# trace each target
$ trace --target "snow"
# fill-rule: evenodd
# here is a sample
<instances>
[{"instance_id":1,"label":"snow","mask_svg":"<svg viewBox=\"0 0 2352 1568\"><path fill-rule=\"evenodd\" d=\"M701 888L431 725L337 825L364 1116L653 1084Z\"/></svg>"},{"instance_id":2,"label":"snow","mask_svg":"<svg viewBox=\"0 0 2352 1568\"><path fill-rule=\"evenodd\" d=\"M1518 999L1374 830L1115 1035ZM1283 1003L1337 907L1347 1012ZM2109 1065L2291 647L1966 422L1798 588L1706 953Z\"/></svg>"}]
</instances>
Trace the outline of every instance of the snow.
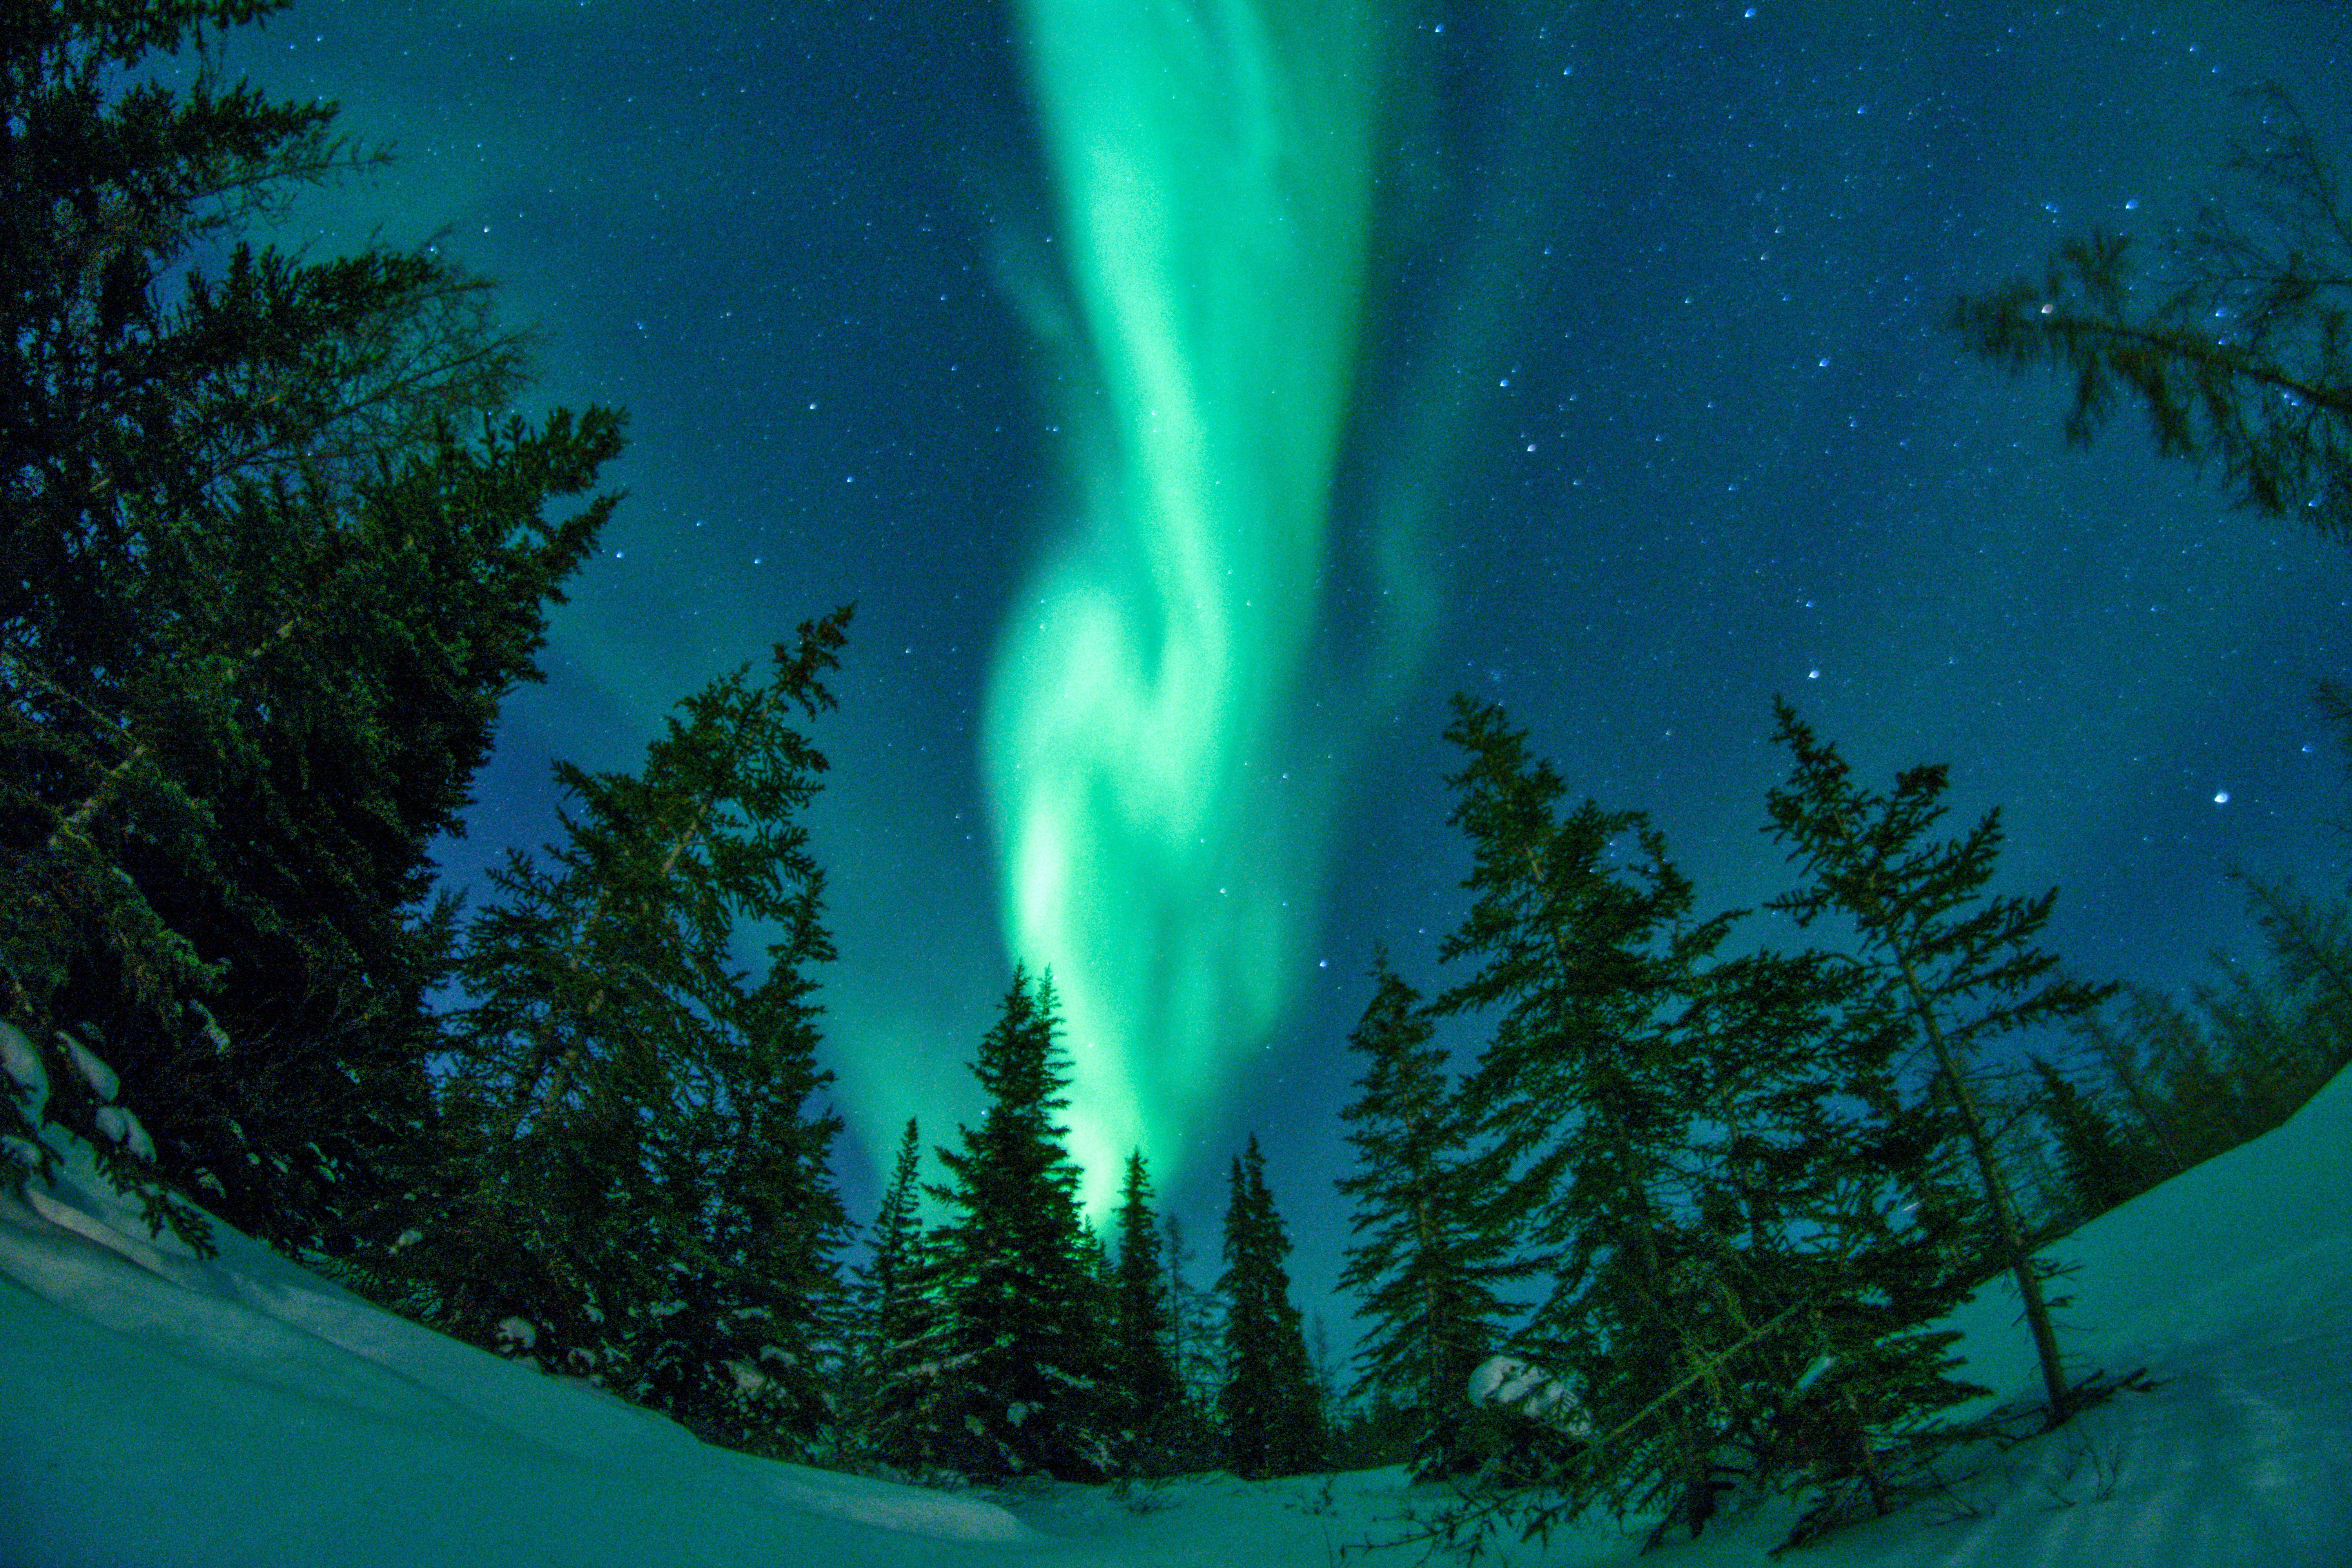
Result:
<instances>
[{"instance_id":1,"label":"snow","mask_svg":"<svg viewBox=\"0 0 2352 1568\"><path fill-rule=\"evenodd\" d=\"M212 1260L145 1231L135 1203L110 1190L87 1150L58 1137L59 1174L0 1207L0 1563L11 1568L204 1565L747 1564L1094 1568L1097 1565L1327 1564L1339 1550L1409 1535L1405 1515L1444 1500L1392 1471L1253 1484L1216 1476L1135 1489L1043 1486L994 1496L924 1490L751 1459L703 1446L669 1422L389 1317L224 1226ZM1777 1560L1847 1568L2345 1567L2352 1546L2352 1076L2346 1076L2279 1131L2210 1162L2088 1226L2058 1250L2081 1265L2062 1318L2082 1367L2148 1368L2155 1391L2125 1393L2051 1436L1976 1458L1951 1494ZM1974 1378L2026 1396L2039 1381L2011 1298L1995 1287L1955 1314ZM1788 1504L1770 1504L1643 1560L1677 1568L1763 1568L1791 1518ZM1631 1563L1646 1527L1602 1522L1556 1533L1546 1551L1507 1543L1507 1561L1562 1564ZM22 1083L35 1054L0 1026L0 1059ZM1420 1562L1422 1545L1409 1542L1361 1555L1375 1565Z\"/></svg>"},{"instance_id":2,"label":"snow","mask_svg":"<svg viewBox=\"0 0 2352 1568\"><path fill-rule=\"evenodd\" d=\"M1473 1373L1466 1388L1472 1405L1497 1404L1517 1406L1530 1414L1546 1414L1570 1403L1573 1395L1566 1384L1541 1369L1517 1358L1499 1354L1487 1359Z\"/></svg>"}]
</instances>

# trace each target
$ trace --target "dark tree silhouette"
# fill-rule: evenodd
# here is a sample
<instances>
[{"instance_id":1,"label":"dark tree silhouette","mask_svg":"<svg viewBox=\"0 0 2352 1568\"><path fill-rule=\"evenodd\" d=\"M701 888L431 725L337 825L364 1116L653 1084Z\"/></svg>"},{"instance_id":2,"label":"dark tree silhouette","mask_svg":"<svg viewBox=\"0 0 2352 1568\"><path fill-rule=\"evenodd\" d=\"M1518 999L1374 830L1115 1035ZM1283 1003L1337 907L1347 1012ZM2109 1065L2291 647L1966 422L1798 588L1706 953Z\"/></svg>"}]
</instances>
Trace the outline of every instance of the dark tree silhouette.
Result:
<instances>
[{"instance_id":1,"label":"dark tree silhouette","mask_svg":"<svg viewBox=\"0 0 2352 1568\"><path fill-rule=\"evenodd\" d=\"M1290 1300L1286 1260L1291 1247L1265 1178L1263 1154L1253 1134L1244 1155L1233 1162L1223 1242L1224 1270L1216 1287L1224 1301L1224 1376L1219 1398L1224 1462L1234 1474L1252 1479L1310 1470L1320 1463L1324 1446L1323 1419L1307 1350L1300 1312Z\"/></svg>"},{"instance_id":2,"label":"dark tree silhouette","mask_svg":"<svg viewBox=\"0 0 2352 1568\"><path fill-rule=\"evenodd\" d=\"M1412 1446L1423 1472L1453 1469L1464 1458L1469 1379L1497 1341L1505 1311L1493 1285L1503 1271L1500 1246L1476 1221L1478 1205L1464 1182L1471 1133L1452 1090L1444 1051L1433 1043L1433 1025L1416 991L1391 968L1384 948L1374 954L1373 995L1349 1041L1364 1065L1357 1099L1341 1111L1358 1157L1354 1172L1339 1182L1339 1192L1357 1200L1340 1285L1359 1293L1372 1327L1356 1358L1360 1370L1352 1393L1391 1406L1412 1429Z\"/></svg>"},{"instance_id":3,"label":"dark tree silhouette","mask_svg":"<svg viewBox=\"0 0 2352 1568\"><path fill-rule=\"evenodd\" d=\"M839 1121L808 1103L831 1077L816 1068L809 970L833 954L820 921L823 883L801 821L826 763L793 722L833 706L824 682L845 637L845 608L775 647L772 679L756 688L738 670L684 702L636 774L593 773L559 763L567 839L538 865L517 851L492 880L501 897L470 924L462 970L469 1004L458 1016L465 1041L445 1097L447 1177L418 1194L415 1244L394 1260L417 1310L457 1333L662 1405L709 1436L760 1448L807 1441L828 1415L817 1350L831 1328L845 1221L825 1160ZM731 942L740 921L775 923L765 978L752 988L734 965Z\"/></svg>"},{"instance_id":4,"label":"dark tree silhouette","mask_svg":"<svg viewBox=\"0 0 2352 1568\"><path fill-rule=\"evenodd\" d=\"M2112 990L2053 976L2058 960L2032 945L2051 915L2055 890L2031 900L1987 895L2002 837L1996 810L1959 840L1937 841L1927 837L1946 812L1947 769L1934 764L1904 770L1886 796L1859 787L1832 745L1819 742L1785 702L1776 702L1777 739L1792 755L1793 776L1767 795L1771 832L1806 875L1806 885L1773 903L1804 924L1833 912L1852 921L1884 1015L1902 1021L1933 1064L1934 1082L1971 1159L2000 1262L2018 1283L2044 1382L2047 1422L2055 1426L2070 1415L2068 1390L2053 1323L1969 1062L1978 1051L2005 1033L2040 1024L2063 1024L2088 1015Z\"/></svg>"},{"instance_id":5,"label":"dark tree silhouette","mask_svg":"<svg viewBox=\"0 0 2352 1568\"><path fill-rule=\"evenodd\" d=\"M2242 505L2265 513L2305 519L2325 535L2352 543L2352 226L2335 169L2292 101L2273 84L2251 95L2259 132L2231 157L2231 194L2210 205L2154 267L2143 268L2141 249L2129 237L2100 232L2064 242L2038 279L2021 279L1955 304L1950 320L1979 354L2021 372L2047 366L2071 375L2074 389L2063 428L2070 444L2087 444L2126 399L2143 408L2161 452L2218 466Z\"/></svg>"},{"instance_id":6,"label":"dark tree silhouette","mask_svg":"<svg viewBox=\"0 0 2352 1568\"><path fill-rule=\"evenodd\" d=\"M1121 1468L1129 1473L1162 1468L1172 1436L1181 1428L1185 1396L1173 1361L1173 1323L1168 1278L1162 1267L1161 1239L1146 1163L1139 1150L1129 1154L1117 1217L1118 1252L1113 1276L1113 1314L1107 1384L1108 1425L1119 1441Z\"/></svg>"},{"instance_id":7,"label":"dark tree silhouette","mask_svg":"<svg viewBox=\"0 0 2352 1568\"><path fill-rule=\"evenodd\" d=\"M962 1128L962 1148L940 1151L950 1182L930 1190L954 1215L934 1239L946 1321L937 1434L938 1458L963 1476L990 1479L1042 1472L1064 1479L1097 1479L1112 1466L1102 1427L1106 1307L1076 1199L1079 1173L1062 1140L1067 1065L1052 981L1016 968L998 1020L982 1041L973 1070L989 1101L978 1126Z\"/></svg>"},{"instance_id":8,"label":"dark tree silhouette","mask_svg":"<svg viewBox=\"0 0 2352 1568\"><path fill-rule=\"evenodd\" d=\"M152 1163L96 1137L120 1177L168 1179L240 1226L291 1248L338 1253L390 1240L410 1152L431 1112L425 1063L442 1046L425 1000L446 973L451 919L425 905L431 839L457 830L504 694L536 673L546 605L591 547L612 500L551 518L549 501L585 492L620 445L614 415L482 426L522 384L526 344L493 322L488 287L427 248L310 261L249 247L239 237L296 189L374 162L333 137L331 105L277 103L218 79L219 35L280 7L250 0L17 5L0 30L0 859L13 893L0 912L0 1003L44 1052L62 1027L103 1055L156 1142ZM95 1138L94 1105L58 1059L49 1113ZM193 48L199 68L179 86L144 77L155 53ZM26 1133L11 1100L0 1124Z\"/></svg>"}]
</instances>

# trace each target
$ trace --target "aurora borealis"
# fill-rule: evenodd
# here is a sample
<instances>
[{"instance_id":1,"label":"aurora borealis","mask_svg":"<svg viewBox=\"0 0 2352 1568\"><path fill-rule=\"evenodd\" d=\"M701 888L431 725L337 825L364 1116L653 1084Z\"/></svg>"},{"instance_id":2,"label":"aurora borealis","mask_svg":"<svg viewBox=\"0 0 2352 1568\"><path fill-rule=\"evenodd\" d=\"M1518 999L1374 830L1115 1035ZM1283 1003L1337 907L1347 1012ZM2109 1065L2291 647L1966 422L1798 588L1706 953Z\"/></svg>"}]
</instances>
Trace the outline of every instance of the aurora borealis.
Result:
<instances>
[{"instance_id":1,"label":"aurora borealis","mask_svg":"<svg viewBox=\"0 0 2352 1568\"><path fill-rule=\"evenodd\" d=\"M1290 1001L1318 910L1328 795L1319 767L1282 734L1319 608L1329 500L1351 389L1363 301L1385 39L1377 9L1347 1L1280 6L1032 0L1024 29L1079 316L1072 383L1098 395L1073 411L1075 525L1009 613L989 693L986 752L1003 864L1005 931L1016 954L1055 976L1074 1048L1069 1128L1094 1207L1105 1210L1128 1149L1166 1153L1219 1090L1233 1047L1263 1043ZM1040 306L1040 336L1062 337Z\"/></svg>"},{"instance_id":2,"label":"aurora borealis","mask_svg":"<svg viewBox=\"0 0 2352 1568\"><path fill-rule=\"evenodd\" d=\"M853 1213L908 1113L940 1142L976 1105L964 1068L1017 952L1055 966L1082 1079L1072 1122L1090 1163L1140 1141L1207 1254L1226 1159L1256 1130L1311 1298L1338 1270L1347 1049L1374 940L1426 989L1460 900L1438 735L1456 688L1501 698L1579 795L1652 812L1710 909L1759 901L1781 875L1759 830L1776 691L1870 771L1948 761L1960 810L2005 807L2010 889L2062 888L2052 942L2087 974L2178 984L2247 934L2229 865L2341 879L2342 765L2303 692L2310 676L2345 671L2352 563L2340 549L2242 515L2124 421L2086 454L2059 444L2063 390L1972 362L1941 321L1951 296L2032 270L2063 234L2189 218L2215 184L2246 86L2276 78L2352 162L2352 20L2332 3L2075 6L1797 4L1374 5L1368 0L1036 0L1021 7L803 4L651 8L595 0L304 0L230 55L272 92L341 100L344 128L398 154L394 167L289 214L289 237L323 247L437 231L545 335L538 403L606 401L630 409L629 499L554 623L546 684L515 698L467 838L443 847L452 881L555 833L547 762L627 767L673 700L838 602L858 601L816 830L841 958L824 980Z\"/></svg>"}]
</instances>

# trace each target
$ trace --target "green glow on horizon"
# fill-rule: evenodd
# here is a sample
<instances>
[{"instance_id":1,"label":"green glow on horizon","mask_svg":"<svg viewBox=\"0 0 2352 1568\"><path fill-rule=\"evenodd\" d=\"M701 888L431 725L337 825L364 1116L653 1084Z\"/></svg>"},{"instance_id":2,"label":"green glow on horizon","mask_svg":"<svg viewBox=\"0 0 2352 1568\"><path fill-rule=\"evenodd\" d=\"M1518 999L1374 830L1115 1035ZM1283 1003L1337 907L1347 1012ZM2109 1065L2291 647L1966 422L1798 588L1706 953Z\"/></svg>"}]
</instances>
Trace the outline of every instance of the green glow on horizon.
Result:
<instances>
[{"instance_id":1,"label":"green glow on horizon","mask_svg":"<svg viewBox=\"0 0 2352 1568\"><path fill-rule=\"evenodd\" d=\"M1092 400L1066 412L1077 446L1067 535L1030 580L1002 634L987 705L984 758L998 831L1005 931L1016 954L1055 974L1073 1049L1070 1142L1093 1212L1108 1208L1127 1150L1143 1147L1164 1194L1183 1164L1182 1132L1278 1022L1313 931L1331 792L1295 728L1300 664L1317 624L1330 485L1347 423L1364 288L1387 29L1376 5L1349 0L1027 0L1022 8L1033 84L1060 198L1062 255L1077 316L1058 335L1082 346Z\"/></svg>"}]
</instances>

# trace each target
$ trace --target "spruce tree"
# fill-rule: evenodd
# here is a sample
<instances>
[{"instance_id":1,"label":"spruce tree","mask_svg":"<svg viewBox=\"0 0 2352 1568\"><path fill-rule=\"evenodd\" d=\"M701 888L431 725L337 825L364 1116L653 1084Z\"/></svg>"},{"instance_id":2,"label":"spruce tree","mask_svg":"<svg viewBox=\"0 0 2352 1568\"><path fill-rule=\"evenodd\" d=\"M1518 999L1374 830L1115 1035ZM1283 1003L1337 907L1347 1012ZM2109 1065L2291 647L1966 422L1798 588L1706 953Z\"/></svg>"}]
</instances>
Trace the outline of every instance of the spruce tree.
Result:
<instances>
[{"instance_id":1,"label":"spruce tree","mask_svg":"<svg viewBox=\"0 0 2352 1568\"><path fill-rule=\"evenodd\" d=\"M1254 1134L1244 1155L1233 1162L1223 1241L1224 1271L1216 1287L1225 1304L1223 1340L1225 1364L1219 1401L1224 1463L1235 1475L1251 1479L1299 1473L1320 1465L1324 1445L1323 1424L1298 1310L1290 1300L1285 1263L1291 1247L1264 1176L1263 1156Z\"/></svg>"},{"instance_id":2,"label":"spruce tree","mask_svg":"<svg viewBox=\"0 0 2352 1568\"><path fill-rule=\"evenodd\" d=\"M1187 1271L1196 1255L1187 1240L1181 1216L1171 1211L1162 1217L1171 1363L1181 1395L1177 1417L1164 1436L1164 1450L1171 1472L1203 1468L1215 1464L1218 1449L1213 1418L1223 1381L1218 1307L1213 1291L1192 1284Z\"/></svg>"},{"instance_id":3,"label":"spruce tree","mask_svg":"<svg viewBox=\"0 0 2352 1568\"><path fill-rule=\"evenodd\" d=\"M872 1458L905 1472L917 1473L934 1461L930 1414L938 1394L932 1371L940 1350L942 1318L929 1247L919 1216L920 1150L919 1122L910 1116L895 1158L892 1174L870 1232L871 1255L856 1281L851 1371L853 1393L849 1420L854 1443Z\"/></svg>"},{"instance_id":4,"label":"spruce tree","mask_svg":"<svg viewBox=\"0 0 2352 1568\"><path fill-rule=\"evenodd\" d=\"M1990 812L1962 839L1940 843L1927 837L1946 812L1947 769L1931 765L1904 770L1886 796L1860 788L1833 747L1819 742L1785 702L1776 702L1779 741L1792 754L1793 776L1767 795L1771 836L1787 845L1807 881L1773 903L1804 925L1832 912L1852 921L1879 1013L1927 1052L1933 1069L1928 1100L1949 1116L1970 1162L1994 1256L2017 1283L2042 1377L2048 1425L2056 1426L2070 1415L2067 1383L2039 1268L2032 1255L1970 1064L1988 1044L2019 1028L2077 1019L2090 1013L2109 991L2051 975L2058 961L2032 945L2054 904L2054 890L2032 900L1987 895L2001 840L1998 812Z\"/></svg>"},{"instance_id":5,"label":"spruce tree","mask_svg":"<svg viewBox=\"0 0 2352 1568\"><path fill-rule=\"evenodd\" d=\"M802 1460L814 1456L841 1415L831 1361L845 1324L836 1258L849 1229L828 1162L842 1120L812 1103L832 1079L815 1061L820 1030L805 967L830 953L811 905L771 951L769 978L745 999L740 1027L719 1037L723 1051L673 1109L677 1120L653 1149L656 1193L688 1221L686 1247L667 1261L667 1298L648 1332L630 1347L629 1397L667 1412L709 1442L767 1457Z\"/></svg>"},{"instance_id":6,"label":"spruce tree","mask_svg":"<svg viewBox=\"0 0 2352 1568\"><path fill-rule=\"evenodd\" d=\"M1969 1228L1947 1194L1936 1128L1905 1089L1909 1036L1861 972L1835 953L1761 950L1713 967L1696 987L1717 1047L1690 1163L1689 1199L1700 1222L1696 1230L1726 1286L1722 1302L1738 1333L1719 1373L1739 1396L1718 1402L1724 1438L1757 1480L1811 1499L1790 1538L1793 1545L1859 1513L1889 1513L1932 1482L1936 1458L1972 1433L1944 1419L1950 1406L1987 1391L1957 1378L1953 1331L1934 1327L1970 1289Z\"/></svg>"},{"instance_id":7,"label":"spruce tree","mask_svg":"<svg viewBox=\"0 0 2352 1568\"><path fill-rule=\"evenodd\" d=\"M1121 1470L1129 1474L1164 1468L1171 1438L1180 1431L1184 1398L1172 1357L1172 1323L1168 1280L1162 1269L1160 1238L1147 1165L1139 1148L1129 1154L1118 1215L1118 1246L1113 1286L1112 1330L1107 1388L1109 1426L1119 1440Z\"/></svg>"},{"instance_id":8,"label":"spruce tree","mask_svg":"<svg viewBox=\"0 0 2352 1568\"><path fill-rule=\"evenodd\" d=\"M2063 242L2040 279L2018 279L1954 305L1951 321L1979 354L2019 372L2048 365L2072 377L2074 390L2063 429L2070 445L2088 444L2125 399L2142 406L2162 454L2218 465L2242 505L2264 514L2302 518L2327 536L2352 542L2352 215L2345 208L2336 173L2294 104L2273 84L2252 94L2261 134L2234 151L2228 168L2234 188L2178 237L2154 268L2142 268L2142 250L2128 237L2102 231Z\"/></svg>"},{"instance_id":9,"label":"spruce tree","mask_svg":"<svg viewBox=\"0 0 2352 1568\"><path fill-rule=\"evenodd\" d=\"M2028 1058L2038 1080L2035 1108L2056 1142L2069 1195L2072 1223L2078 1224L2104 1213L2152 1186L2157 1179L2154 1152L2132 1135L2096 1097L2074 1082L2058 1066L2040 1055Z\"/></svg>"},{"instance_id":10,"label":"spruce tree","mask_svg":"<svg viewBox=\"0 0 2352 1568\"><path fill-rule=\"evenodd\" d=\"M824 1160L838 1121L807 1104L830 1077L816 1068L808 968L832 956L820 922L822 881L801 822L825 762L792 723L833 705L824 683L845 637L845 609L775 647L772 679L755 689L739 670L687 700L636 774L596 773L558 763L567 840L540 866L518 852L492 880L502 897L471 922L463 965L465 1047L444 1095L450 1176L403 1265L417 1307L453 1332L660 1403L710 1435L761 1447L804 1443L824 1417L814 1357L833 1309L843 1217ZM731 953L739 920L777 922L761 984L748 988Z\"/></svg>"},{"instance_id":11,"label":"spruce tree","mask_svg":"<svg viewBox=\"0 0 2352 1568\"><path fill-rule=\"evenodd\" d=\"M1104 1295L1087 1259L1087 1237L1076 1198L1079 1173L1063 1143L1067 1065L1050 975L1034 981L1018 966L998 1017L982 1042L972 1069L988 1100L979 1126L962 1128L961 1148L939 1151L950 1180L929 1190L951 1213L935 1241L945 1318L938 1436L940 1461L968 1478L994 1479L1035 1473L1069 1480L1098 1479L1112 1464L1103 1430Z\"/></svg>"},{"instance_id":12,"label":"spruce tree","mask_svg":"<svg viewBox=\"0 0 2352 1568\"><path fill-rule=\"evenodd\" d=\"M458 438L522 384L525 343L493 322L488 287L426 248L310 261L249 247L239 236L295 188L373 163L332 136L332 105L273 103L215 68L219 35L281 7L248 0L127 5L72 0L14 10L0 35L0 114L13 154L0 163L0 858L14 891L0 917L0 1003L47 1050L59 1026L102 1050L156 1141L145 1176L166 1176L241 1226L290 1247L339 1251L391 1236L430 1100L424 1063L441 1047L425 998L444 975L450 920L425 904L431 838L456 830L504 693L535 673L545 606L590 548L612 500L551 520L547 501L584 491L618 447L617 418L603 411ZM154 54L194 48L199 68L178 86L142 72ZM89 1102L56 1071L52 1114L85 1131Z\"/></svg>"},{"instance_id":13,"label":"spruce tree","mask_svg":"<svg viewBox=\"0 0 2352 1568\"><path fill-rule=\"evenodd\" d=\"M1474 1218L1475 1204L1462 1184L1470 1139L1446 1071L1444 1051L1433 1043L1433 1025L1416 991L1391 969L1384 948L1374 953L1372 997L1349 1043L1363 1061L1359 1098L1340 1112L1358 1156L1355 1172L1338 1183L1339 1192L1357 1200L1340 1285L1358 1292L1372 1328L1356 1359L1360 1372L1351 1392L1393 1410L1412 1430L1412 1449L1423 1473L1452 1469L1464 1458L1470 1377L1497 1340L1504 1310L1494 1290L1501 1249Z\"/></svg>"},{"instance_id":14,"label":"spruce tree","mask_svg":"<svg viewBox=\"0 0 2352 1568\"><path fill-rule=\"evenodd\" d=\"M1496 1012L1495 1030L1461 1093L1481 1146L1466 1179L1489 1195L1480 1221L1549 1279L1513 1345L1524 1360L1575 1387L1600 1440L1589 1447L1555 1447L1543 1466L1569 1511L1600 1501L1619 1511L1656 1511L1696 1534L1710 1516L1720 1483L1714 1463L1732 1392L1720 1363L1751 1331L1715 1253L1680 1207L1681 1165L1712 1069L1695 976L1729 928L1727 917L1693 923L1694 889L1669 859L1664 838L1639 812L1604 810L1591 800L1560 816L1565 785L1497 707L1458 697L1448 737L1465 752L1452 820L1471 842L1473 909L1440 950L1444 960L1475 959L1479 970L1437 999L1437 1013Z\"/></svg>"}]
</instances>

